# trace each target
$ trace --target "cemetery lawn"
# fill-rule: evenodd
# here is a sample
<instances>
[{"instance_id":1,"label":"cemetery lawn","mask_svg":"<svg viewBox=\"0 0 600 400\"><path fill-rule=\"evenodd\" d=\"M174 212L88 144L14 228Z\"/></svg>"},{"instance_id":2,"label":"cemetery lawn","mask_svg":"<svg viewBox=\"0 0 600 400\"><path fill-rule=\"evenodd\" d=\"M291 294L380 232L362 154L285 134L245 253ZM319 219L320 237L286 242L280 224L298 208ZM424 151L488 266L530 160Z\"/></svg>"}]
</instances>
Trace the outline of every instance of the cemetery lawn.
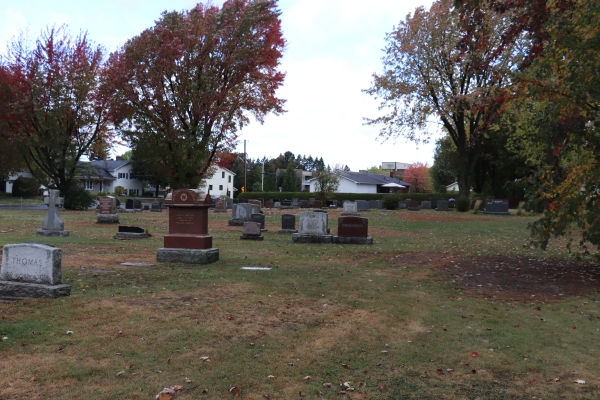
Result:
<instances>
[{"instance_id":1,"label":"cemetery lawn","mask_svg":"<svg viewBox=\"0 0 600 400\"><path fill-rule=\"evenodd\" d=\"M553 242L546 253L529 247L527 225L534 217L496 216L420 211L365 212L373 246L293 244L290 235L280 235L281 212L266 214L265 241L239 241L242 228L226 226L231 214L209 214L214 246L220 249L220 261L210 265L156 264L155 258L168 228L167 213L121 213L121 225L143 226L152 235L149 239L125 241L113 239L117 226L96 224L94 211L60 213L71 236L62 238L36 238L46 212L0 210L0 245L32 241L48 243L62 248L63 282L71 285L71 297L0 303L0 399L153 399L164 387L182 386L175 399L340 399L572 399L596 399L600 397L600 267L596 264L570 261L561 241ZM328 212L332 234L336 234L339 212ZM243 266L271 267L268 271L241 270ZM124 266L123 262L150 263L154 266Z\"/></svg>"}]
</instances>

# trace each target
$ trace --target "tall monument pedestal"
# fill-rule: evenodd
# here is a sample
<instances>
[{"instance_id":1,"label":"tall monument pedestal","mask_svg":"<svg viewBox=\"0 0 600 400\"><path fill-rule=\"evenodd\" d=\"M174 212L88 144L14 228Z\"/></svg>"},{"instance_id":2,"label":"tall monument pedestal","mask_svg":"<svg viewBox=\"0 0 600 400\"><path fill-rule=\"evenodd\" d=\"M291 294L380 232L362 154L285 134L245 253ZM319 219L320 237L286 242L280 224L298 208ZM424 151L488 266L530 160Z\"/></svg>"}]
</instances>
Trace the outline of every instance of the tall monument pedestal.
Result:
<instances>
[{"instance_id":1,"label":"tall monument pedestal","mask_svg":"<svg viewBox=\"0 0 600 400\"><path fill-rule=\"evenodd\" d=\"M175 262L197 264L206 264L218 261L219 257L219 250L212 247L212 237L208 233L208 210L211 205L211 199L209 195L193 189L180 189L167 196L164 203L169 209L169 232L164 238L164 248L157 249L157 262Z\"/></svg>"}]
</instances>

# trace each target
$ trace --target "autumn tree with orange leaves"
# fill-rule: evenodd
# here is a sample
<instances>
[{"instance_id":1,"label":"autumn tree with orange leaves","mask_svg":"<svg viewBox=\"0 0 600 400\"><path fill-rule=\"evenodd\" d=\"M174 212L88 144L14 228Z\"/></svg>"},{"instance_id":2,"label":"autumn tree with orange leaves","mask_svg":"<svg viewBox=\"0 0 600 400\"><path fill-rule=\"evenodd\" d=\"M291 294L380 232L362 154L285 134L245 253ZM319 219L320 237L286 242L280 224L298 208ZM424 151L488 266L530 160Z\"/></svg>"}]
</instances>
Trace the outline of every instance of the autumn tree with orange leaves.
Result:
<instances>
[{"instance_id":1,"label":"autumn tree with orange leaves","mask_svg":"<svg viewBox=\"0 0 600 400\"><path fill-rule=\"evenodd\" d=\"M147 160L157 174L168 175L172 188L193 187L211 174L211 163L217 156L234 148L238 130L249 122L250 115L262 123L268 113L282 114L284 101L275 96L285 76L278 69L285 45L276 0L227 0L222 7L201 3L188 11L163 13L154 26L131 39L109 58L109 76L116 94L114 120L120 124L121 132L139 159Z\"/></svg>"},{"instance_id":2,"label":"autumn tree with orange leaves","mask_svg":"<svg viewBox=\"0 0 600 400\"><path fill-rule=\"evenodd\" d=\"M426 163L417 162L410 165L406 170L403 175L402 180L412 185L411 192L419 193L432 192L432 181L430 176L428 164Z\"/></svg>"}]
</instances>

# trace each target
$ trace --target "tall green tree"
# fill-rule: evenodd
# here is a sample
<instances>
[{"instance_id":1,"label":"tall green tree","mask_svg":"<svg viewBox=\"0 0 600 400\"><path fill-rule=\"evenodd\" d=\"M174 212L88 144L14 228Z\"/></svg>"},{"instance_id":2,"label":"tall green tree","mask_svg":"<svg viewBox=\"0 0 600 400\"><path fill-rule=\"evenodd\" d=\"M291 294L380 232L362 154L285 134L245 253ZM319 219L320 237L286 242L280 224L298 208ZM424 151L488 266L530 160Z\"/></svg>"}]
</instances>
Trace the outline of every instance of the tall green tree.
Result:
<instances>
[{"instance_id":1,"label":"tall green tree","mask_svg":"<svg viewBox=\"0 0 600 400\"><path fill-rule=\"evenodd\" d=\"M276 0L228 0L220 7L201 3L188 11L163 13L154 26L131 39L109 58L109 75L116 92L114 119L121 123L123 136L136 148L146 143L155 147L155 151L150 152L170 175L173 188L194 187L208 175L213 159L221 152L228 152L234 147L237 130L249 122L249 114L262 123L268 113L282 114L284 101L276 97L276 91L283 82L284 74L278 70L285 44Z\"/></svg>"},{"instance_id":2,"label":"tall green tree","mask_svg":"<svg viewBox=\"0 0 600 400\"><path fill-rule=\"evenodd\" d=\"M473 68L491 50L496 50L504 39L497 32L504 31L507 20L491 9L480 26L480 34L485 33L486 41L469 38L459 21L459 15L452 0L440 0L434 2L428 12L422 7L417 8L413 15L408 15L386 38L387 44L383 58L384 68L383 73L373 75L373 86L364 92L381 99L380 109L389 113L380 117L366 120L368 124L382 126L380 136L385 139L392 137L403 136L416 142L430 140L429 123L440 123L455 145L460 159L458 178L461 195L467 195L474 181L475 168L481 155L483 139L487 128L488 115L498 112L489 107L488 99L495 98L510 82L510 72L520 60L516 41L506 46L493 57L484 68Z\"/></svg>"},{"instance_id":3,"label":"tall green tree","mask_svg":"<svg viewBox=\"0 0 600 400\"><path fill-rule=\"evenodd\" d=\"M290 162L287 167L284 174L283 179L282 188L283 186L283 191L288 192L297 192L298 190L299 184L293 162Z\"/></svg>"},{"instance_id":4,"label":"tall green tree","mask_svg":"<svg viewBox=\"0 0 600 400\"><path fill-rule=\"evenodd\" d=\"M14 145L13 149L22 159L24 164L38 182L65 194L82 173L80 159L87 154L101 155L113 137L109 120L109 101L112 97L106 87L103 63L103 49L89 41L85 32L73 37L63 25L58 28L49 28L41 34L34 44L29 43L27 37L23 34L13 41L7 53L0 61L0 125L5 137Z\"/></svg>"}]
</instances>

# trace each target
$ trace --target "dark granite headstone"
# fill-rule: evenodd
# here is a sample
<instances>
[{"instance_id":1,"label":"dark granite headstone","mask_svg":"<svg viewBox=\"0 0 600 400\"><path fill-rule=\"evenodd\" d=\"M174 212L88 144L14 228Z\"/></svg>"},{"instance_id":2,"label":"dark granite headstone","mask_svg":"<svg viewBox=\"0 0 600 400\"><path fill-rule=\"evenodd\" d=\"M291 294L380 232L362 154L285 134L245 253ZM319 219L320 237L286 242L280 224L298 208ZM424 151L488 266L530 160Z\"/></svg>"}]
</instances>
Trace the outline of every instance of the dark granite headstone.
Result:
<instances>
[{"instance_id":1,"label":"dark granite headstone","mask_svg":"<svg viewBox=\"0 0 600 400\"><path fill-rule=\"evenodd\" d=\"M314 198L309 198L308 203L308 207L314 207L314 203L316 199Z\"/></svg>"},{"instance_id":2,"label":"dark granite headstone","mask_svg":"<svg viewBox=\"0 0 600 400\"><path fill-rule=\"evenodd\" d=\"M249 219L253 222L256 222L260 224L260 229L263 231L265 231L265 215L261 213L255 213L251 214L251 219Z\"/></svg>"},{"instance_id":3,"label":"dark granite headstone","mask_svg":"<svg viewBox=\"0 0 600 400\"><path fill-rule=\"evenodd\" d=\"M509 208L509 201L502 199L486 199L485 208L484 214L506 215L510 215Z\"/></svg>"},{"instance_id":4,"label":"dark granite headstone","mask_svg":"<svg viewBox=\"0 0 600 400\"><path fill-rule=\"evenodd\" d=\"M133 210L134 208L134 204L133 199L128 199L126 200L125 209L129 210Z\"/></svg>"},{"instance_id":5,"label":"dark granite headstone","mask_svg":"<svg viewBox=\"0 0 600 400\"><path fill-rule=\"evenodd\" d=\"M123 233L145 233L145 232L144 228L132 226L122 226L122 225L118 227L118 232Z\"/></svg>"},{"instance_id":6,"label":"dark granite headstone","mask_svg":"<svg viewBox=\"0 0 600 400\"><path fill-rule=\"evenodd\" d=\"M369 204L367 201L363 200L356 200L358 211L368 211L369 209Z\"/></svg>"},{"instance_id":7,"label":"dark granite headstone","mask_svg":"<svg viewBox=\"0 0 600 400\"><path fill-rule=\"evenodd\" d=\"M138 199L134 199L133 202L133 208L139 210L143 209L142 208L142 205L141 200Z\"/></svg>"},{"instance_id":8,"label":"dark granite headstone","mask_svg":"<svg viewBox=\"0 0 600 400\"><path fill-rule=\"evenodd\" d=\"M431 203L430 201L422 201L420 207L422 209L430 209L432 208Z\"/></svg>"},{"instance_id":9,"label":"dark granite headstone","mask_svg":"<svg viewBox=\"0 0 600 400\"><path fill-rule=\"evenodd\" d=\"M151 205L151 207L150 211L155 212L161 212L162 210L160 202L153 202Z\"/></svg>"},{"instance_id":10,"label":"dark granite headstone","mask_svg":"<svg viewBox=\"0 0 600 400\"><path fill-rule=\"evenodd\" d=\"M309 206L309 201L307 200L300 200L299 203L299 207L302 208L308 208Z\"/></svg>"},{"instance_id":11,"label":"dark granite headstone","mask_svg":"<svg viewBox=\"0 0 600 400\"><path fill-rule=\"evenodd\" d=\"M289 214L283 214L282 217L282 230L294 230L296 229L295 225L296 225L295 221L296 219L295 215Z\"/></svg>"},{"instance_id":12,"label":"dark granite headstone","mask_svg":"<svg viewBox=\"0 0 600 400\"><path fill-rule=\"evenodd\" d=\"M436 211L449 211L448 204L449 203L445 200L441 200L441 199L437 201L437 204Z\"/></svg>"}]
</instances>

